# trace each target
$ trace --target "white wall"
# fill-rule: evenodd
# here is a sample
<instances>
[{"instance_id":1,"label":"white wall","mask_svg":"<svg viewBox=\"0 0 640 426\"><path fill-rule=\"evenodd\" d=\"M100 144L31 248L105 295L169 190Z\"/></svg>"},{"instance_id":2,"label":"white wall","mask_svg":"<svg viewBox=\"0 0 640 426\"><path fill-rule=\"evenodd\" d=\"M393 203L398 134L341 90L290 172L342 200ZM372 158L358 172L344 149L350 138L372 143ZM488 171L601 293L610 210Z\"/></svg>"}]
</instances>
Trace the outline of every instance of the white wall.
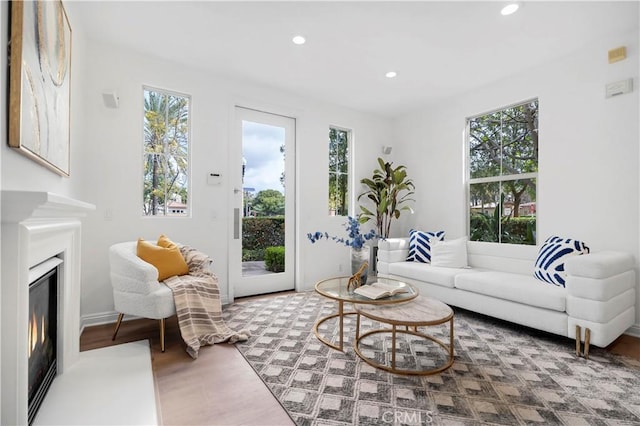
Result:
<instances>
[{"instance_id":1,"label":"white wall","mask_svg":"<svg viewBox=\"0 0 640 426\"><path fill-rule=\"evenodd\" d=\"M595 251L612 249L630 252L638 259L639 249L639 82L638 31L616 35L592 45L572 55L501 81L477 91L453 98L447 102L401 117L394 122L394 132L401 143L397 154L407 165L417 185L416 215L406 217L404 233L412 226L430 230L444 229L451 238L467 234L465 171L465 142L463 136L466 118L535 97L539 98L539 123L538 242L553 234L582 239ZM632 93L609 99L604 98L604 84L633 77L635 89ZM622 45L627 46L628 59L608 65L607 50ZM638 294L636 324L640 324L640 287Z\"/></svg>"},{"instance_id":2,"label":"white wall","mask_svg":"<svg viewBox=\"0 0 640 426\"><path fill-rule=\"evenodd\" d=\"M83 90L85 73L83 60L84 40L78 33L72 14L67 10L72 27L72 46L70 120L70 177L64 177L57 174L21 154L6 143L6 130L2 132L2 141L0 145L2 189L7 190L47 191L79 199L79 187L82 180L79 171L79 165L82 161L82 153L84 142L84 133ZM7 69L3 66L1 75L4 82L8 77L3 70ZM3 11L6 8L7 2L2 2ZM2 123L3 129L6 122L4 118ZM7 54L2 54L4 62ZM5 48L7 43L3 43L3 52ZM6 18L2 17L3 24ZM3 33L6 29L3 25ZM6 108L3 103L2 108Z\"/></svg>"},{"instance_id":3,"label":"white wall","mask_svg":"<svg viewBox=\"0 0 640 426\"><path fill-rule=\"evenodd\" d=\"M7 142L7 130L6 126L7 120L7 102L3 100L0 104L0 146L6 146ZM8 36L6 30L0 31L0 70L7 70L7 50ZM4 29L4 24L8 18L8 2L0 2L0 21ZM8 86L7 76L7 72L0 72L0 93L6 94ZM2 162L3 153L0 149L0 165ZM0 188L2 188L2 174L0 171ZM2 201L0 196L0 221L1 219L1 213ZM2 340L0 337L0 355L2 352ZM2 250L0 245L0 260L2 257ZM0 288L2 288L2 280L0 275ZM0 418L2 418L2 409L0 406ZM0 241L2 241L1 228L0 226ZM2 400L1 395L1 387L0 390L0 401ZM0 331L1 329L1 320L0 322ZM0 307L2 304L0 299ZM0 365L2 364L0 358ZM0 316L1 319L1 311Z\"/></svg>"},{"instance_id":4,"label":"white wall","mask_svg":"<svg viewBox=\"0 0 640 426\"><path fill-rule=\"evenodd\" d=\"M88 136L80 171L83 176L83 199L98 206L96 213L86 221L83 230L83 279L82 314L87 323L111 319L113 304L108 274L108 247L114 243L139 238L156 239L160 233L208 253L213 259L223 295L228 295L227 270L231 183L230 173L240 170L240 165L229 165L233 110L235 104L292 116L297 119L298 229L297 242L299 251L297 289L309 290L317 280L339 273L339 269L347 267L348 257L346 248L338 250L334 242L308 243L306 233L318 230L341 231L342 218L330 218L327 214L328 183L327 174L329 125L335 125L353 129L355 144L355 173L357 180L369 174L383 145L390 137L390 120L302 98L275 90L216 76L202 70L188 69L183 66L96 41L87 41L84 93L86 98L85 121ZM143 218L141 214L142 182L142 85L166 89L192 95L191 165L192 218ZM119 109L110 109L103 106L101 94L105 90L115 90L121 99ZM206 186L206 174L212 171L221 173L224 181L220 186Z\"/></svg>"}]
</instances>

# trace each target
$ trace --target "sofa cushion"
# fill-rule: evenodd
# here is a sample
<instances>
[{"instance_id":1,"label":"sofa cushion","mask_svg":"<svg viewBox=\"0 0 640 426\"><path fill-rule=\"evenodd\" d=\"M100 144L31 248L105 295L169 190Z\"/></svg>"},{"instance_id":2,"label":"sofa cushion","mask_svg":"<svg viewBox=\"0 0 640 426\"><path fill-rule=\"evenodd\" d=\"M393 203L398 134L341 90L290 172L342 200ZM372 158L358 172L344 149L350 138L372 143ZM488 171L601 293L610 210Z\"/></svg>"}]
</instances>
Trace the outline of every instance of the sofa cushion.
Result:
<instances>
[{"instance_id":1,"label":"sofa cushion","mask_svg":"<svg viewBox=\"0 0 640 426\"><path fill-rule=\"evenodd\" d=\"M459 274L455 276L455 288L537 307L564 312L566 308L566 291L563 287L551 286L531 276L495 271L476 272L468 274Z\"/></svg>"},{"instance_id":2,"label":"sofa cushion","mask_svg":"<svg viewBox=\"0 0 640 426\"><path fill-rule=\"evenodd\" d=\"M633 270L635 266L635 262L633 257L630 253L611 251L601 251L603 252L593 253L586 256L575 256L568 259L565 264L565 271L570 275L598 279L607 278Z\"/></svg>"},{"instance_id":3,"label":"sofa cushion","mask_svg":"<svg viewBox=\"0 0 640 426\"><path fill-rule=\"evenodd\" d=\"M635 306L635 289L630 289L606 301L599 301L577 297L570 295L567 298L567 312L571 317L600 323L605 323L610 321L622 312Z\"/></svg>"},{"instance_id":4,"label":"sofa cushion","mask_svg":"<svg viewBox=\"0 0 640 426\"><path fill-rule=\"evenodd\" d=\"M432 244L431 263L433 266L453 268L464 268L468 267L467 256L467 236L449 241L437 241Z\"/></svg>"},{"instance_id":5,"label":"sofa cushion","mask_svg":"<svg viewBox=\"0 0 640 426\"><path fill-rule=\"evenodd\" d=\"M571 275L568 275L566 284L567 294L581 298L599 301L606 301L628 290L636 287L636 281L635 272L631 269L623 273L606 278L597 279Z\"/></svg>"},{"instance_id":6,"label":"sofa cushion","mask_svg":"<svg viewBox=\"0 0 640 426\"><path fill-rule=\"evenodd\" d=\"M566 260L570 257L589 253L589 249L583 242L567 238L563 238L555 236L550 236L541 247L535 265L534 276L538 279L545 282L564 287L566 279L565 264Z\"/></svg>"},{"instance_id":7,"label":"sofa cushion","mask_svg":"<svg viewBox=\"0 0 640 426\"><path fill-rule=\"evenodd\" d=\"M439 241L444 240L445 235L445 231L427 232L411 229L409 237L409 253L406 260L413 262L430 263L431 259L431 245L433 241Z\"/></svg>"},{"instance_id":8,"label":"sofa cushion","mask_svg":"<svg viewBox=\"0 0 640 426\"><path fill-rule=\"evenodd\" d=\"M456 275L469 273L474 271L473 269L461 268L450 268L433 266L429 264L414 262L397 262L389 264L389 274L407 278L419 281L423 281L450 288L454 288L454 280Z\"/></svg>"}]
</instances>

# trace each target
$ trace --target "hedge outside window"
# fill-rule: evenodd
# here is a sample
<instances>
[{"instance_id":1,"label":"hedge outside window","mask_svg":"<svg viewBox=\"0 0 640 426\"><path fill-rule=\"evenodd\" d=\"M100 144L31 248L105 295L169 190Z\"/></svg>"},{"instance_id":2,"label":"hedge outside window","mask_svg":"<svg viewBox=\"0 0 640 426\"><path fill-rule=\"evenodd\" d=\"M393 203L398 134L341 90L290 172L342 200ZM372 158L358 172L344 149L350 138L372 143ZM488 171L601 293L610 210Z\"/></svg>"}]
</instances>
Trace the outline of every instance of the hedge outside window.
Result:
<instances>
[{"instance_id":1,"label":"hedge outside window","mask_svg":"<svg viewBox=\"0 0 640 426\"><path fill-rule=\"evenodd\" d=\"M144 107L143 198L143 216L180 216L184 217L189 215L189 203L188 180L189 172L188 161L190 130L189 120L190 112L190 96L144 87Z\"/></svg>"},{"instance_id":2,"label":"hedge outside window","mask_svg":"<svg viewBox=\"0 0 640 426\"><path fill-rule=\"evenodd\" d=\"M348 216L349 181L350 131L343 129L331 127L329 130L329 215L334 216Z\"/></svg>"},{"instance_id":3,"label":"hedge outside window","mask_svg":"<svg viewBox=\"0 0 640 426\"><path fill-rule=\"evenodd\" d=\"M469 175L469 240L532 245L536 245L536 193L538 170L538 100L534 99L520 104L468 119Z\"/></svg>"}]
</instances>

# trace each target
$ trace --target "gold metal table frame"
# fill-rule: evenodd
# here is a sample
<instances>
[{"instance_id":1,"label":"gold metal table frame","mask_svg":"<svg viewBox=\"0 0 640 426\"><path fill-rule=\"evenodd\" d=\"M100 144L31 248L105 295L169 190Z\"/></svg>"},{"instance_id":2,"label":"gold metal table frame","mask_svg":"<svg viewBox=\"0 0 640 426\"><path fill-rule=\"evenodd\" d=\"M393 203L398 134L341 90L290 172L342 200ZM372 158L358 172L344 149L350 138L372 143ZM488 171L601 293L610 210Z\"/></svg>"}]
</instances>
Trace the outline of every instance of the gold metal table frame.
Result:
<instances>
[{"instance_id":1,"label":"gold metal table frame","mask_svg":"<svg viewBox=\"0 0 640 426\"><path fill-rule=\"evenodd\" d=\"M357 313L356 311L344 312L344 303L375 305L386 305L400 303L412 300L418 296L418 290L410 284L400 281L392 279L378 277L373 279L385 283L394 284L407 289L407 293L399 293L392 296L379 299L370 299L364 296L359 295L347 289L347 284L350 277L337 277L319 281L315 286L315 291L323 296L338 301L338 312L319 319L314 325L313 331L317 339L326 345L332 348L340 351L344 351L344 317L347 315L353 315ZM336 317L338 318L339 326L339 342L337 345L322 337L318 330L319 326L325 322Z\"/></svg>"},{"instance_id":2,"label":"gold metal table frame","mask_svg":"<svg viewBox=\"0 0 640 426\"><path fill-rule=\"evenodd\" d=\"M438 300L426 297L420 297L406 304L383 307L356 306L357 317L356 332L356 339L354 343L354 350L361 359L373 367L398 374L411 375L433 375L446 370L454 364L454 325L453 320L454 314L451 308ZM442 365L432 369L424 370L400 369L396 367L396 337L398 333L413 335L432 341L444 349L448 356L447 361ZM392 338L391 359L390 365L385 365L366 357L359 348L360 341L370 335L391 333ZM443 324L449 322L449 346L432 336L418 331L418 327L425 327ZM379 322L391 325L391 328L372 330L360 335L360 315ZM398 329L398 327L405 327L405 329Z\"/></svg>"}]
</instances>

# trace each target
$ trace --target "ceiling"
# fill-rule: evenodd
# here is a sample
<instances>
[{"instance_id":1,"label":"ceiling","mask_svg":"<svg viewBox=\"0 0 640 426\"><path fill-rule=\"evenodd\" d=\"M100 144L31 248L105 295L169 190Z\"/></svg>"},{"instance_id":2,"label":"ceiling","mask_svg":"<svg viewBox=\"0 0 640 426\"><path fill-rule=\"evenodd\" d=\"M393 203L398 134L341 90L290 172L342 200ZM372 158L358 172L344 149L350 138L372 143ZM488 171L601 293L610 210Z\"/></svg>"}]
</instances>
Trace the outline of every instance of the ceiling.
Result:
<instances>
[{"instance_id":1,"label":"ceiling","mask_svg":"<svg viewBox=\"0 0 640 426\"><path fill-rule=\"evenodd\" d=\"M424 1L402 2L252 2L128 1L124 2L104 1L74 2L65 3L74 27L78 26L91 38L108 41L223 76L254 83L388 117L394 117L416 108L489 84L506 76L561 57L606 35L638 28L639 10L637 1L586 2L521 2L520 10L511 16L502 16L499 11L506 3L497 1L445 2ZM308 42L300 47L290 41L295 34L303 34ZM389 79L383 75L392 69L398 73L397 78Z\"/></svg>"}]
</instances>

